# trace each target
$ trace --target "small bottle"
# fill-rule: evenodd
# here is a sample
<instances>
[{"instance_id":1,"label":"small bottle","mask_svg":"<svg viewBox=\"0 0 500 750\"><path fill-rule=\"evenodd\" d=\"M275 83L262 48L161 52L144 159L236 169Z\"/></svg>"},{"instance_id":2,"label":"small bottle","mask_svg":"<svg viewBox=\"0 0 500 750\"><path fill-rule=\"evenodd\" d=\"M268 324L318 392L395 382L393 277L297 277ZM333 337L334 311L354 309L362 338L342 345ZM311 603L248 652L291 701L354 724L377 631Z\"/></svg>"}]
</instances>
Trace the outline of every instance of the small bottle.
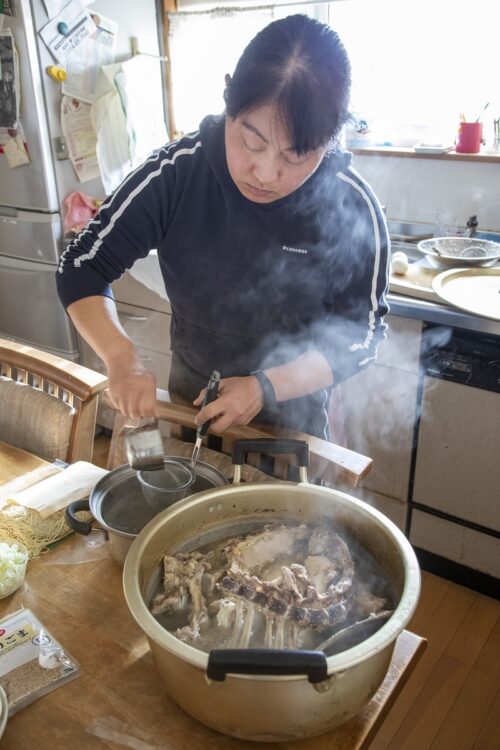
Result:
<instances>
[{"instance_id":1,"label":"small bottle","mask_svg":"<svg viewBox=\"0 0 500 750\"><path fill-rule=\"evenodd\" d=\"M67 76L66 71L62 68L58 66L53 65L46 67L46 71L49 75L53 79L58 82L62 82L66 80Z\"/></svg>"}]
</instances>

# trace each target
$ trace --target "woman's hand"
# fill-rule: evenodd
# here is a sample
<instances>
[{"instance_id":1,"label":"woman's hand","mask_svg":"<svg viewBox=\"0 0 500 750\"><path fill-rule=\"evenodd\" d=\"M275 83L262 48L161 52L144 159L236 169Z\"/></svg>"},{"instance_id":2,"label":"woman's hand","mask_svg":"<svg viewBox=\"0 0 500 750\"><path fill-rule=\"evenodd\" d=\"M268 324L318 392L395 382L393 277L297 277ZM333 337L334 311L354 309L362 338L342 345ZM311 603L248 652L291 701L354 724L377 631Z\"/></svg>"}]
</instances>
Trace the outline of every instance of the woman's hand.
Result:
<instances>
[{"instance_id":1,"label":"woman's hand","mask_svg":"<svg viewBox=\"0 0 500 750\"><path fill-rule=\"evenodd\" d=\"M259 381L253 376L235 377L222 379L219 386L218 397L212 402L201 409L195 420L196 424L200 425L208 420L212 420L210 427L213 431L220 433L232 426L248 424L262 409L264 400L262 391ZM201 406L207 389L203 389L193 403L197 406Z\"/></svg>"},{"instance_id":2,"label":"woman's hand","mask_svg":"<svg viewBox=\"0 0 500 750\"><path fill-rule=\"evenodd\" d=\"M154 374L144 367L137 357L114 361L108 364L108 385L109 399L112 405L124 415L133 418L154 417L158 416L157 412L156 391L156 380Z\"/></svg>"},{"instance_id":3,"label":"woman's hand","mask_svg":"<svg viewBox=\"0 0 500 750\"><path fill-rule=\"evenodd\" d=\"M220 382L218 398L200 410L195 421L199 425L212 418L210 428L219 433L232 426L248 424L262 409L264 404L264 395L259 380L255 377L251 375L244 377L223 378ZM309 350L295 360L275 367L265 369L265 374L272 386L278 402L306 395L333 385L334 378L330 365L322 353L314 350ZM193 403L198 407L202 404L206 389L203 389Z\"/></svg>"},{"instance_id":4,"label":"woman's hand","mask_svg":"<svg viewBox=\"0 0 500 750\"><path fill-rule=\"evenodd\" d=\"M106 296L96 295L80 299L68 306L68 312L75 326L81 335L105 363L108 377L108 392L111 405L124 415L132 418L157 417L156 388L156 378L142 363L133 345L120 322L114 301Z\"/></svg>"}]
</instances>

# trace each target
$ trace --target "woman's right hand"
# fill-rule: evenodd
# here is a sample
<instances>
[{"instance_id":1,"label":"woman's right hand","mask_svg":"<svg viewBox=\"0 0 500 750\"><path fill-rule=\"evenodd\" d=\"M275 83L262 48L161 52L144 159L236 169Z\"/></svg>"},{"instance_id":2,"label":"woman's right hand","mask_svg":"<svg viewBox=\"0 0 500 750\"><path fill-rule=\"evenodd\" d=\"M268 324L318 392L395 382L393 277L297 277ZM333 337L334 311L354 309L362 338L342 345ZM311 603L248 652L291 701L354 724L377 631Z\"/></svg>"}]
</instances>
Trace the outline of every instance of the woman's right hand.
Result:
<instances>
[{"instance_id":1,"label":"woman's right hand","mask_svg":"<svg viewBox=\"0 0 500 750\"><path fill-rule=\"evenodd\" d=\"M132 418L157 417L156 384L156 379L153 373L144 367L139 358L135 356L131 359L108 363L108 386L109 400L113 406L124 415Z\"/></svg>"},{"instance_id":2,"label":"woman's right hand","mask_svg":"<svg viewBox=\"0 0 500 750\"><path fill-rule=\"evenodd\" d=\"M131 341L125 331L119 319L114 301L107 296L95 295L78 300L68 306L68 313L78 331L104 362L107 370L109 400L112 406L124 415L132 418L157 417L156 388L156 378L142 363Z\"/></svg>"}]
</instances>

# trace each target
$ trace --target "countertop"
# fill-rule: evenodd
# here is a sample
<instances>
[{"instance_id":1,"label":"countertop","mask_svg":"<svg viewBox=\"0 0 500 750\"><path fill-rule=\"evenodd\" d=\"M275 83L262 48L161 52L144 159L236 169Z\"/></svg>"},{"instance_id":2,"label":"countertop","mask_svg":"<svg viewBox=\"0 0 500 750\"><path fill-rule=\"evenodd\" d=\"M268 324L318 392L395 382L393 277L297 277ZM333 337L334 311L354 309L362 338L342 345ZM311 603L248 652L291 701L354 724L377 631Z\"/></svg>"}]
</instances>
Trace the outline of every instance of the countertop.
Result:
<instances>
[{"instance_id":1,"label":"countertop","mask_svg":"<svg viewBox=\"0 0 500 750\"><path fill-rule=\"evenodd\" d=\"M390 292L388 296L388 301L391 313L402 316L442 325L465 329L471 331L500 337L500 322L492 319L470 313L453 306L396 293Z\"/></svg>"}]
</instances>

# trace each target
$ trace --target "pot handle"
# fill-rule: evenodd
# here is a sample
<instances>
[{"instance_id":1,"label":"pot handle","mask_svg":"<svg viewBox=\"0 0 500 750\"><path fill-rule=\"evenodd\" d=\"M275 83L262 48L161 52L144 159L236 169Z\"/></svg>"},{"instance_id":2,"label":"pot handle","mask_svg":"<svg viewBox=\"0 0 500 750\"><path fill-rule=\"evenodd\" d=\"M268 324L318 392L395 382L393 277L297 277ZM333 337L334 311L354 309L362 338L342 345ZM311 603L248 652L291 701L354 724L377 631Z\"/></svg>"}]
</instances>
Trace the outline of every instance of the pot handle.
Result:
<instances>
[{"instance_id":1,"label":"pot handle","mask_svg":"<svg viewBox=\"0 0 500 750\"><path fill-rule=\"evenodd\" d=\"M275 454L287 454L296 456L299 468L300 481L308 483L307 470L309 463L309 447L306 441L289 438L258 438L256 439L240 439L234 441L232 458L232 462L235 466L233 484L238 484L241 480L241 468L248 453Z\"/></svg>"},{"instance_id":2,"label":"pot handle","mask_svg":"<svg viewBox=\"0 0 500 750\"><path fill-rule=\"evenodd\" d=\"M83 535L87 535L91 533L93 527L91 522L84 521L76 517L75 513L81 511L90 511L89 497L71 502L67 507L65 511L65 521L71 529Z\"/></svg>"},{"instance_id":3,"label":"pot handle","mask_svg":"<svg viewBox=\"0 0 500 750\"><path fill-rule=\"evenodd\" d=\"M314 684L325 681L328 676L326 654L321 651L270 649L220 649L210 651L207 666L207 678L216 681L224 681L227 674L266 675L278 676L307 675L308 681Z\"/></svg>"}]
</instances>

